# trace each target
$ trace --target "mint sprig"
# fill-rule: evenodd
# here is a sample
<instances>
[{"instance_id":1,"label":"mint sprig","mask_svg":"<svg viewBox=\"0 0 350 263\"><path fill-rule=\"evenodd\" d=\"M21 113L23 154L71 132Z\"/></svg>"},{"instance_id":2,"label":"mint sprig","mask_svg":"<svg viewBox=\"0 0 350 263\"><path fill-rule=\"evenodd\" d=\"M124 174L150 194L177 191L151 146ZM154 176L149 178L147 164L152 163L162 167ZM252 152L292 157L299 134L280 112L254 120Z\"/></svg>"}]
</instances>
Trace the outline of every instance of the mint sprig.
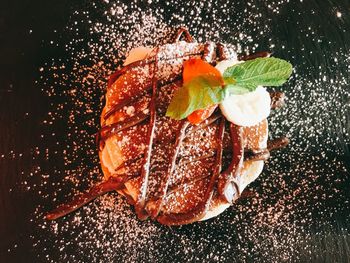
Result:
<instances>
[{"instance_id":1,"label":"mint sprig","mask_svg":"<svg viewBox=\"0 0 350 263\"><path fill-rule=\"evenodd\" d=\"M285 83L290 76L292 72L292 65L288 62L284 60L272 57L267 58L258 58L241 63L233 66L226 69L223 75L224 81L228 84L226 87L229 92L233 94L242 94L248 92L254 91L258 86L279 86Z\"/></svg>"},{"instance_id":2,"label":"mint sprig","mask_svg":"<svg viewBox=\"0 0 350 263\"><path fill-rule=\"evenodd\" d=\"M167 116L177 120L183 119L196 110L200 109L204 109L212 105L221 103L225 97L234 94L236 95L254 91L259 86L279 86L286 82L292 72L292 66L288 61L272 57L267 58L259 58L240 63L226 69L223 75L225 84L222 88L220 81L211 75L205 75L197 77L176 91L167 110L166 115Z\"/></svg>"}]
</instances>

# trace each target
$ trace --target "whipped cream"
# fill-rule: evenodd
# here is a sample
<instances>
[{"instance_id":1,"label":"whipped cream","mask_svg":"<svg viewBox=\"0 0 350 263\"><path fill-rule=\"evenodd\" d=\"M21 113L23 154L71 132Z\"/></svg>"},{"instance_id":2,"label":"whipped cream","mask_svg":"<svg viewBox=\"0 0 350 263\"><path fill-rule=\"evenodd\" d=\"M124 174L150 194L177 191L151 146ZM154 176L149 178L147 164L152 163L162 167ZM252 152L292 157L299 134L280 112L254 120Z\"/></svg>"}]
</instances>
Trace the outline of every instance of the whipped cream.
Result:
<instances>
[{"instance_id":1,"label":"whipped cream","mask_svg":"<svg viewBox=\"0 0 350 263\"><path fill-rule=\"evenodd\" d=\"M254 91L239 95L230 94L221 102L220 107L221 110L226 119L235 124L241 126L252 126L256 125L263 120L268 117L270 113L270 109L271 99L269 94L264 87L260 86ZM229 67L242 62L236 60L226 60L219 62L215 67L223 74L225 70Z\"/></svg>"}]
</instances>

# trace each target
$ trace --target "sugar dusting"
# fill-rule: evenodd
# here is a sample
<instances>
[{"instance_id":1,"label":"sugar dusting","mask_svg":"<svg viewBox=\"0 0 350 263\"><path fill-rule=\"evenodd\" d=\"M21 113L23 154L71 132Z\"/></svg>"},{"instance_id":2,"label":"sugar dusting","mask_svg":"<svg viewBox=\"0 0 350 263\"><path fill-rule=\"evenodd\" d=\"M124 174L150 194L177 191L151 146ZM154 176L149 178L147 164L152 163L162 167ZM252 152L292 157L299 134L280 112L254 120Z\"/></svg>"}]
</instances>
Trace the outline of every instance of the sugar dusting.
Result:
<instances>
[{"instance_id":1,"label":"sugar dusting","mask_svg":"<svg viewBox=\"0 0 350 263\"><path fill-rule=\"evenodd\" d=\"M340 157L343 149L339 146L348 138L349 124L349 95L345 72L338 72L334 79L329 79L331 69L321 68L317 76L303 72L303 62L298 62L293 78L283 89L288 97L286 107L273 113L270 119L271 137L287 134L291 139L290 147L274 155L268 162L262 175L249 189L256 191L256 196L241 200L222 215L212 220L178 228L167 228L151 221L140 222L124 199L116 194L107 194L73 214L54 222L45 222L40 219L48 207L37 207L33 220L35 227L41 228L42 236L33 235L32 239L39 258L51 262L61 261L72 262L133 262L160 261L172 258L178 261L250 261L258 259L277 262L308 257L313 251L309 244L314 229L332 222L333 215L349 209L349 204L341 187L347 173ZM166 2L162 7L156 0L143 5L134 3L126 4L104 0L91 3L72 14L72 20L64 33L70 35L71 39L64 47L67 52L67 58L51 61L38 70L43 74L39 82L45 93L51 98L51 109L43 123L46 128L43 137L48 137L59 129L65 132L64 138L58 137L49 149L34 149L34 152L45 151L48 160L57 160L56 173L48 175L43 167L34 169L34 176L42 176L42 184L32 187L48 203L58 204L64 200L68 200L80 190L84 190L102 178L92 134L99 128L99 118L108 75L113 72L130 49L139 45L153 46L163 44L173 25L186 25L198 41L219 40L234 44L239 53L264 48L275 52L284 59L283 54L295 60L292 48L282 41L273 39L271 32L272 19L262 15L265 11L276 17L288 7L288 1L269 1L268 5L262 4L258 6L252 1L248 1L241 16L231 19L229 14L236 10L227 3L219 5L213 1L207 1L194 6L189 3ZM345 62L349 59L341 53L334 58ZM64 145L62 152L55 150L54 144ZM315 214L320 221L315 223ZM48 243L55 245L47 248Z\"/></svg>"}]
</instances>

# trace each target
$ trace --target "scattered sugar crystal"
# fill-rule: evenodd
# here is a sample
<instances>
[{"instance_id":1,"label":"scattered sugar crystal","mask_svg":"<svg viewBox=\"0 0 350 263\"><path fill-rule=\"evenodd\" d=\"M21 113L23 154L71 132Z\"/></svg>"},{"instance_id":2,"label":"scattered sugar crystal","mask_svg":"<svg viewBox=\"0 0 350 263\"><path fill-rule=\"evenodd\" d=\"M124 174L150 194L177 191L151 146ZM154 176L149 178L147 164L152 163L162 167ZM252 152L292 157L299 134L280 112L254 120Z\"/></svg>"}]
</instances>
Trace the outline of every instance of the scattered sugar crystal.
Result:
<instances>
[{"instance_id":1,"label":"scattered sugar crystal","mask_svg":"<svg viewBox=\"0 0 350 263\"><path fill-rule=\"evenodd\" d=\"M247 0L244 14L235 14L235 20L229 17L237 10L230 2L203 1L192 7L190 2L167 1L161 6L158 1L149 1L150 8L144 12L137 0L125 5L122 1L92 1L72 12L71 20L63 33L72 37L61 46L70 55L65 59L49 59L39 70L43 76L37 82L50 99L51 107L42 125L46 128L41 140L52 137L65 149L56 151L55 147L50 148L50 158L63 161L52 167L35 167L25 175L42 177L40 185L28 185L27 180L22 181L25 188L36 193L39 199L46 195L56 205L87 189L102 178L93 134L99 129L99 118L104 102L103 98L108 78L122 63L126 55L133 47L163 44L174 26L186 25L198 41L225 41L231 43L238 53L249 53L266 48L287 55L292 61L299 61L291 81L280 89L286 92L287 99L285 108L272 112L270 123L271 138L287 134L291 139L290 147L276 154L266 163L264 173L248 188L257 192L256 197L240 200L223 214L210 221L177 228L169 228L150 221L142 222L137 219L130 207L120 195L113 193L103 196L69 216L54 222L46 222L41 219L48 207L39 206L34 213L34 228L41 228L44 234L32 236L34 249L40 259L50 262L110 262L114 261L131 262L159 261L163 259L176 258L184 262L206 261L211 262L239 262L254 261L258 258L268 262L288 261L292 258L296 260L311 251L309 243L314 237L308 226L315 224L312 214L320 213L320 226L328 224L332 214L340 213L349 208L349 202L338 202L345 199L340 185L346 180L346 169L340 157L344 150L342 146L349 137L349 108L350 94L345 72L339 72L337 68L320 68L318 77L311 68L305 71L303 61L310 60L304 46L299 47L304 57L295 58L293 47L279 39L272 38L273 19L267 19L262 13L269 9L272 17L289 11L288 1L271 1L267 4ZM349 52L340 49L333 59L338 63L350 64ZM321 41L315 33L315 25L302 28L314 43ZM34 147L32 153L34 157L48 154L46 150ZM325 212L324 208L328 202L336 203ZM337 77L331 80L329 70ZM62 43L54 39L48 43ZM8 158L9 154L2 154L1 158ZM132 115L132 109L128 106L127 111ZM168 13L167 7L174 10ZM335 15L341 17L339 10ZM245 29L254 27L255 31Z\"/></svg>"}]
</instances>

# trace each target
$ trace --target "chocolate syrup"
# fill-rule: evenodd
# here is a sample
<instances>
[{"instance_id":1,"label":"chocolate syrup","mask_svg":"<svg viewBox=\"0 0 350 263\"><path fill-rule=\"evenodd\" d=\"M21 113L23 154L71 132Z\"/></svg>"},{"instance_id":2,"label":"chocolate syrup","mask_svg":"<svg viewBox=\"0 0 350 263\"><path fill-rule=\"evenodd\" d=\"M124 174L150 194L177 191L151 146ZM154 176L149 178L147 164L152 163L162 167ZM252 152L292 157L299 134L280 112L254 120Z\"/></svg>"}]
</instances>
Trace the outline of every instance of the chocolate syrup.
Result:
<instances>
[{"instance_id":1,"label":"chocolate syrup","mask_svg":"<svg viewBox=\"0 0 350 263\"><path fill-rule=\"evenodd\" d=\"M190 33L189 33L188 29L184 27L180 27L177 32L174 39L174 43L175 42L181 41L180 40L183 35L185 40L187 42L194 42L194 40Z\"/></svg>"},{"instance_id":2,"label":"chocolate syrup","mask_svg":"<svg viewBox=\"0 0 350 263\"><path fill-rule=\"evenodd\" d=\"M267 144L267 148L270 152L271 151L286 147L290 142L290 140L286 137L281 137L270 141L269 140Z\"/></svg>"},{"instance_id":3,"label":"chocolate syrup","mask_svg":"<svg viewBox=\"0 0 350 263\"><path fill-rule=\"evenodd\" d=\"M221 43L217 43L217 50L216 54L218 58L219 61L226 60L229 58L227 47L223 44Z\"/></svg>"},{"instance_id":4,"label":"chocolate syrup","mask_svg":"<svg viewBox=\"0 0 350 263\"><path fill-rule=\"evenodd\" d=\"M149 116L141 112L134 116L121 122L120 122L102 127L98 134L104 133L104 135L98 137L98 140L103 141L122 130L129 128L138 124L144 120ZM285 95L281 92L270 92L271 102L271 108L274 109L284 106L284 101ZM138 100L140 96L135 96L134 98L126 100L118 104L105 114L103 118L107 119L117 111L125 106L129 105ZM208 126L214 122L220 117L220 113L215 113L209 118L205 121L194 127L191 131L192 132L202 129Z\"/></svg>"},{"instance_id":5,"label":"chocolate syrup","mask_svg":"<svg viewBox=\"0 0 350 263\"><path fill-rule=\"evenodd\" d=\"M248 151L245 155L245 161L257 161L261 160L266 161L270 156L270 152L276 150L286 147L289 143L289 139L286 137L281 137L273 140L269 140L267 143L267 148L265 149L260 149L262 150L256 152Z\"/></svg>"},{"instance_id":6,"label":"chocolate syrup","mask_svg":"<svg viewBox=\"0 0 350 263\"><path fill-rule=\"evenodd\" d=\"M117 123L110 124L102 127L98 133L100 135L98 136L100 141L104 141L111 136L121 131L134 126L142 122L147 119L149 115L142 112L140 112L125 120L117 122Z\"/></svg>"},{"instance_id":7,"label":"chocolate syrup","mask_svg":"<svg viewBox=\"0 0 350 263\"><path fill-rule=\"evenodd\" d=\"M106 120L125 106L135 103L144 95L151 93L151 100L149 104L149 114L139 113L122 121L104 126L98 133L96 137L101 146L107 138L114 134L141 123L149 118L149 123L147 133L146 147L142 156L134 160L130 160L122 164L117 170L127 166L129 162L141 161L141 171L134 171L121 175L112 175L107 181L97 184L88 192L75 198L72 202L59 207L51 213L47 215L47 219L55 219L65 215L77 209L100 195L110 191L117 190L124 191L124 185L128 180L140 176L141 184L136 202L129 196L130 203L134 204L137 215L141 219L145 219L150 215L162 223L168 225L179 225L193 222L201 219L208 210L215 191L227 202L232 202L234 197L227 195L227 189L234 187L239 196L238 188L234 181L241 171L244 160L254 161L267 159L271 151L285 146L289 142L287 138L279 138L268 143L268 147L258 152L252 152L244 153L243 139L243 128L231 123L230 127L232 159L228 167L223 173L222 170L224 146L225 120L221 113L217 112L204 122L196 126L190 125L187 121L183 121L176 135L172 148L172 153L169 159L169 165L160 187L156 206L150 210L146 210L146 204L148 197L150 166L153 144L158 141L155 137L155 129L157 117L156 104L159 82L157 78L158 62L158 49L154 57L132 63L115 72L109 79L108 88L122 75L133 68L154 64L152 81L151 86L135 96L110 107L103 117ZM183 139L190 134L213 124L221 118L216 137L217 144L215 152L197 158L192 158L187 161L192 162L207 158L215 158L211 175L204 174L195 178L188 178L175 185L169 186L170 179L178 164L177 158ZM164 214L160 213L166 196L184 187L188 184L210 177L203 200L193 209L185 213L174 213ZM189 54L183 57L202 55L202 59L212 61L215 56L220 60L228 58L227 48L222 43L216 44L208 43L204 45L204 52ZM271 94L271 107L275 108L283 105L284 94L276 92ZM183 37L188 43L194 40L186 28L180 28L175 37L175 43ZM250 55L239 56L239 60L248 60L256 58L270 56L269 52L260 52ZM181 57L161 59L165 61L181 58ZM186 156L180 160L186 163Z\"/></svg>"},{"instance_id":8,"label":"chocolate syrup","mask_svg":"<svg viewBox=\"0 0 350 263\"><path fill-rule=\"evenodd\" d=\"M57 208L46 215L46 219L50 220L54 220L58 218L62 217L78 209L93 200L99 196L111 191L116 190L123 188L126 181L130 180L131 176L126 174L124 174L117 177L112 176L106 181L99 183L95 185L88 191L82 194L75 197L71 202L58 206Z\"/></svg>"},{"instance_id":9,"label":"chocolate syrup","mask_svg":"<svg viewBox=\"0 0 350 263\"><path fill-rule=\"evenodd\" d=\"M150 115L150 120L148 129L147 134L147 140L144 155L143 163L141 167L141 174L140 178L141 180L141 184L137 198L135 206L135 210L137 214L140 219L146 219L148 216L144 209L146 201L148 184L150 169L150 162L152 150L154 136L156 123L156 102L158 86L157 75L158 66L157 53L155 59L153 76L152 81L152 95L149 107Z\"/></svg>"},{"instance_id":10,"label":"chocolate syrup","mask_svg":"<svg viewBox=\"0 0 350 263\"><path fill-rule=\"evenodd\" d=\"M265 149L260 152L256 153L248 152L245 156L245 161L262 161L260 160L266 161L270 156L270 151L266 149Z\"/></svg>"},{"instance_id":11,"label":"chocolate syrup","mask_svg":"<svg viewBox=\"0 0 350 263\"><path fill-rule=\"evenodd\" d=\"M116 112L123 108L124 107L128 105L131 105L135 103L141 99L139 98L143 98L143 97L148 94L139 93L141 94L137 94L137 95L130 98L126 99L110 108L103 116L104 120L106 120Z\"/></svg>"},{"instance_id":12,"label":"chocolate syrup","mask_svg":"<svg viewBox=\"0 0 350 263\"><path fill-rule=\"evenodd\" d=\"M282 107L285 103L285 94L282 92L270 92L271 104L271 108L274 109Z\"/></svg>"},{"instance_id":13,"label":"chocolate syrup","mask_svg":"<svg viewBox=\"0 0 350 263\"><path fill-rule=\"evenodd\" d=\"M219 129L217 133L217 138L218 144L217 148L216 155L213 172L207 187L204 197L198 205L193 209L185 213L178 213L162 214L156 218L161 223L167 225L179 225L191 223L197 221L203 217L208 210L215 190L217 185L217 181L220 175L222 163L223 141L224 132L225 128L225 118L222 118L220 124Z\"/></svg>"},{"instance_id":14,"label":"chocolate syrup","mask_svg":"<svg viewBox=\"0 0 350 263\"><path fill-rule=\"evenodd\" d=\"M271 55L271 53L266 51L261 51L263 52L258 52L248 55L242 54L238 56L238 60L243 61L252 60L258 58L270 57Z\"/></svg>"},{"instance_id":15,"label":"chocolate syrup","mask_svg":"<svg viewBox=\"0 0 350 263\"><path fill-rule=\"evenodd\" d=\"M108 81L107 88L108 90L118 78L130 70L137 67L142 67L155 63L156 56L152 56L152 57L146 59L133 62L125 66L118 70L110 76ZM151 91L152 87L153 86L148 86L150 87L146 87L144 91L139 94L137 94L132 98L128 100L124 100L121 102L114 105L105 113L104 118L105 120L112 115L117 111L123 107L132 103L138 100L143 94L143 92L147 92ZM167 58L163 58L162 61L168 61L189 57L199 55L203 55L204 50L203 52L186 54L187 55L181 56L171 57ZM164 85L167 83L163 83ZM189 35L188 31L187 32ZM181 76L176 76L179 77Z\"/></svg>"},{"instance_id":16,"label":"chocolate syrup","mask_svg":"<svg viewBox=\"0 0 350 263\"><path fill-rule=\"evenodd\" d=\"M243 134L243 128L232 123L230 123L230 131L232 147L232 158L228 168L221 174L219 179L218 186L218 191L221 196L225 198L225 200L231 203L232 201L225 195L227 188L234 178L238 176L242 168L243 164L244 157Z\"/></svg>"},{"instance_id":17,"label":"chocolate syrup","mask_svg":"<svg viewBox=\"0 0 350 263\"><path fill-rule=\"evenodd\" d=\"M150 87L145 87L145 88L144 92L140 92L139 94L135 94L133 97L126 99L123 100L123 101L116 104L110 107L110 109L103 115L104 120L106 120L116 112L128 105L131 105L139 101L146 96L148 96L150 93L152 89L152 85L148 86ZM180 75L178 76L176 76L175 79L171 80L172 81L162 83L163 86L176 82L182 79Z\"/></svg>"},{"instance_id":18,"label":"chocolate syrup","mask_svg":"<svg viewBox=\"0 0 350 263\"><path fill-rule=\"evenodd\" d=\"M216 44L212 42L209 42L204 45L204 49L202 59L207 62L209 63L213 61L215 61L216 57L216 51L215 53L216 45Z\"/></svg>"},{"instance_id":19,"label":"chocolate syrup","mask_svg":"<svg viewBox=\"0 0 350 263\"><path fill-rule=\"evenodd\" d=\"M180 121L182 122L180 127L176 135L176 139L174 144L173 147L173 152L171 156L170 157L168 169L166 173L166 175L162 184L161 185L159 190L160 194L160 200L157 204L157 207L151 211L151 216L154 218L158 215L162 207L168 188L170 179L173 172L175 170L177 157L178 155L181 144L186 135L186 130L189 125L189 121L185 120Z\"/></svg>"}]
</instances>

